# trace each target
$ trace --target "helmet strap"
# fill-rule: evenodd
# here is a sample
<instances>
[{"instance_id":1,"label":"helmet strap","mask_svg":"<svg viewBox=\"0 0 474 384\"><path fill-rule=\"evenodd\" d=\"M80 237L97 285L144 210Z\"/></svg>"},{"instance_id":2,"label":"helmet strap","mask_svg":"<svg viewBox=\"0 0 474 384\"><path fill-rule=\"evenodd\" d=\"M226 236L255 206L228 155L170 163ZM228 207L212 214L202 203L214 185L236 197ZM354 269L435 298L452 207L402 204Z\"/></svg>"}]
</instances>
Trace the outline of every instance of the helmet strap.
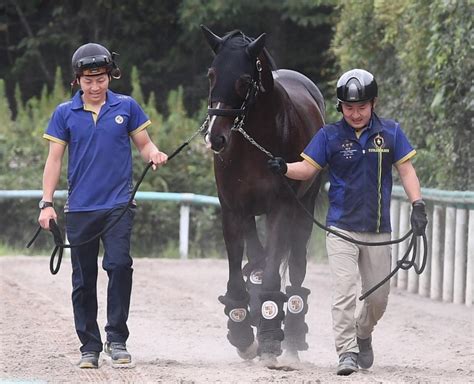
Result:
<instances>
[{"instance_id":1,"label":"helmet strap","mask_svg":"<svg viewBox=\"0 0 474 384\"><path fill-rule=\"evenodd\" d=\"M79 85L79 76L76 75L76 76L73 81L72 80L70 84L71 90L71 97L73 97L74 91L74 87L77 85Z\"/></svg>"}]
</instances>

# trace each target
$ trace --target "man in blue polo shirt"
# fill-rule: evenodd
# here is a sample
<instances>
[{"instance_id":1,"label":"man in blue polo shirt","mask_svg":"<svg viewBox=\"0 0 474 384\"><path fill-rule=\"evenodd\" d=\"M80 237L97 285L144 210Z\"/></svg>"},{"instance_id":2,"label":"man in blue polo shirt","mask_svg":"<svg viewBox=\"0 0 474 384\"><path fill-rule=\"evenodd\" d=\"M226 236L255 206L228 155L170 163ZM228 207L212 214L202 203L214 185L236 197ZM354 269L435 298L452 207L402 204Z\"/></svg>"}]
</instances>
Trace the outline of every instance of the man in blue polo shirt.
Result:
<instances>
[{"instance_id":1,"label":"man in blue polo shirt","mask_svg":"<svg viewBox=\"0 0 474 384\"><path fill-rule=\"evenodd\" d=\"M55 109L43 137L49 141L49 152L44 169L43 182L43 195L40 205L39 223L44 229L49 229L49 220L58 218L53 206L53 195L60 177L63 155L68 147L68 166L67 177L69 189L67 202L65 206L67 237L72 245L86 241L112 223L127 205L133 189L131 144L132 140L145 162L153 162L153 169L167 162L167 155L159 150L151 140L146 129L151 123L142 109L132 97L113 93L108 89L111 79L120 77L120 71L109 51L100 44L88 43L78 48L72 58L72 65L75 76L74 82L81 88L70 101L61 104ZM132 259L130 255L130 239L135 209L129 206L125 215L110 229L101 238L105 250L102 265L108 275L106 340L104 347L106 354L110 355L114 364L131 363L131 357L125 346L129 331L126 323L128 318L132 284ZM102 342L97 320L97 295L96 288L98 268L97 263L100 238L71 250L73 292L72 298L76 331L81 342L80 368L98 368L99 355L102 350Z\"/></svg>"},{"instance_id":2,"label":"man in blue polo shirt","mask_svg":"<svg viewBox=\"0 0 474 384\"><path fill-rule=\"evenodd\" d=\"M296 180L305 180L314 176L324 168L329 167L329 208L326 221L328 226L352 238L367 242L379 242L391 240L390 205L392 185L392 166L396 167L406 193L413 206L411 221L414 234L420 237L425 231L427 220L419 182L411 159L416 153L397 122L380 118L374 112L378 91L377 84L371 73L361 69L354 69L342 74L337 83L337 110L342 112L343 118L334 124L327 124L316 134L301 155L304 161L287 164L282 158L269 159L269 167L275 172ZM386 309L390 286L388 282L366 298L359 316L355 319L357 281L359 272L363 291L367 291L390 273L391 263L391 246L362 246L351 243L328 232L326 243L334 288L332 315L336 350L339 356L337 375L348 375L357 371L359 367L367 369L373 365L372 332Z\"/></svg>"}]
</instances>

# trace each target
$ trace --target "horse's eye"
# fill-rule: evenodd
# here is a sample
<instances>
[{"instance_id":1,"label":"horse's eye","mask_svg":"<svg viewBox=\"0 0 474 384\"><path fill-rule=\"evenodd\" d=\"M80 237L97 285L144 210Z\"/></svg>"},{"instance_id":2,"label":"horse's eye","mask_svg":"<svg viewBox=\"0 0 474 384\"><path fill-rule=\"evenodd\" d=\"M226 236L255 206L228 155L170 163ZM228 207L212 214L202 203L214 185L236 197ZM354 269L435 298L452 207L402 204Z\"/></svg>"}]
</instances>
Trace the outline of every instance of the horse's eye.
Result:
<instances>
[{"instance_id":1,"label":"horse's eye","mask_svg":"<svg viewBox=\"0 0 474 384\"><path fill-rule=\"evenodd\" d=\"M248 89L250 85L251 81L251 76L246 74L244 74L237 80L235 86L237 94L243 99L246 97Z\"/></svg>"}]
</instances>

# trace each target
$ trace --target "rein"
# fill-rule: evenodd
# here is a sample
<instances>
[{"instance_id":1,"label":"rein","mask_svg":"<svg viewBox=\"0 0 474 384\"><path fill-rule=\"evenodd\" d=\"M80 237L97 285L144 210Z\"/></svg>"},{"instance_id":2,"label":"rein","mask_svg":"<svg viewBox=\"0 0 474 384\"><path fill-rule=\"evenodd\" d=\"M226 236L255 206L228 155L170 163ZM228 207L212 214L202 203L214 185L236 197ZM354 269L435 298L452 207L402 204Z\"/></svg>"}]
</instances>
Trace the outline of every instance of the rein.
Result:
<instances>
[{"instance_id":1,"label":"rein","mask_svg":"<svg viewBox=\"0 0 474 384\"><path fill-rule=\"evenodd\" d=\"M54 239L55 247L50 258L50 272L54 275L58 273L61 264L64 248L76 248L84 245L100 237L117 224L124 215L129 207L133 205L133 201L140 185L144 179L149 169L153 166L153 162L149 162L143 171L134 188L128 201L120 214L109 226L87 240L73 245L64 243L63 237L57 224L54 219L50 219L49 225ZM209 117L207 117L201 126L189 139L184 142L168 157L168 161L173 159L178 154L200 133L205 132L208 126L209 121ZM25 248L29 248L34 242L40 233L42 228L43 227L39 226L32 238ZM54 264L56 253L58 256L56 267Z\"/></svg>"},{"instance_id":2,"label":"rein","mask_svg":"<svg viewBox=\"0 0 474 384\"><path fill-rule=\"evenodd\" d=\"M381 281L359 297L359 300L363 300L377 289L387 282L392 277L397 273L399 269L407 270L413 266L417 274L421 274L425 268L427 260L427 241L426 234L422 234L424 253L423 251L422 262L420 267L416 264L417 250L417 243L416 236L413 235L413 230L411 229L404 235L398 239L388 241L376 242L367 242L354 239L340 232L330 228L317 221L311 212L309 212L299 199L285 176L281 175L285 184L298 204L303 210L306 215L311 218L313 222L320 228L341 238L351 243L366 246L379 246L395 244L402 242L412 235L409 245L405 255L399 260L397 260L396 267ZM243 128L245 115L236 123L235 121L231 130L240 132L244 137L248 141L269 157L273 159L275 156L256 142ZM413 249L412 257L408 261L408 256Z\"/></svg>"}]
</instances>

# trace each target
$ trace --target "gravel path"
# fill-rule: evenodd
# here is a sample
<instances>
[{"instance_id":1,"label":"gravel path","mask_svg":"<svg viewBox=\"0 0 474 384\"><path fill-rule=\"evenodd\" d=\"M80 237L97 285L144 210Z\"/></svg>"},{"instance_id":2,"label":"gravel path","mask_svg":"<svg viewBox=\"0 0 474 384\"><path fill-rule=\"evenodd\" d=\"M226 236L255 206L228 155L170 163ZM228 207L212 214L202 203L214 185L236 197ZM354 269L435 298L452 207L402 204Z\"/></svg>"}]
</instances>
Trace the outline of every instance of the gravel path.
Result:
<instances>
[{"instance_id":1,"label":"gravel path","mask_svg":"<svg viewBox=\"0 0 474 384\"><path fill-rule=\"evenodd\" d=\"M293 371L273 370L261 366L258 361L243 362L226 339L226 318L216 296L225 293L227 277L227 261L206 259L185 261L164 259L135 259L134 283L129 324L131 335L127 345L134 359L133 367L126 369L114 369L102 353L99 370L81 370L77 368L79 343L74 330L71 304L70 261L66 257L58 275L52 276L49 272L49 260L45 257L0 257L0 382L97 383L369 383L474 383L473 322L473 309L464 306L437 302L395 290L391 294L387 312L374 333L375 365L369 370L359 372L348 377L339 377L334 374L337 358L334 350L330 314L330 283L327 265L309 263L306 284L310 289L308 322L310 329L308 336L309 350L301 354L302 361ZM99 298L99 325L103 328L105 324L106 273L101 271L98 284Z\"/></svg>"}]
</instances>

